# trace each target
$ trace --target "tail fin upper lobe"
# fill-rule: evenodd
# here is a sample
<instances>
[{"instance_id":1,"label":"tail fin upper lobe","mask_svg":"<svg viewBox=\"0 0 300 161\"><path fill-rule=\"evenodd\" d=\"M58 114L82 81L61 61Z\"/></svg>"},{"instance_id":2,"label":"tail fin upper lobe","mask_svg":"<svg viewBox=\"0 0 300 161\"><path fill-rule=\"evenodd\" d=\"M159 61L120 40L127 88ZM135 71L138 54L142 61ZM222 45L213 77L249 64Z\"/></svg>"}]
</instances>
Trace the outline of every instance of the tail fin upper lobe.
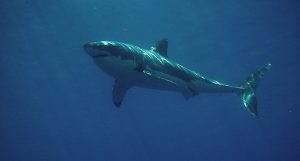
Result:
<instances>
[{"instance_id":1,"label":"tail fin upper lobe","mask_svg":"<svg viewBox=\"0 0 300 161\"><path fill-rule=\"evenodd\" d=\"M241 87L245 89L242 93L240 93L241 98L244 105L247 110L252 116L257 117L258 115L257 105L257 101L255 92L257 87L258 87L260 81L265 74L265 72L269 70L271 68L271 64L269 63L266 64L255 72L256 73L251 74L241 86Z\"/></svg>"}]
</instances>

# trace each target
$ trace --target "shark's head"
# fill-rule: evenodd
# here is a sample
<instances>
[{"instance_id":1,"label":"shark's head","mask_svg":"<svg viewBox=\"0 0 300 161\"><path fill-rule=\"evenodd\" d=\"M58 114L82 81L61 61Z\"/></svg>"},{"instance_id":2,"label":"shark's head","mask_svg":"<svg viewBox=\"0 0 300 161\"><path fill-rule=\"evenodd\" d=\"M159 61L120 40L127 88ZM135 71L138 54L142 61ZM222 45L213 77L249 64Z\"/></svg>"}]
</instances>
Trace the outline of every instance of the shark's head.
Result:
<instances>
[{"instance_id":1,"label":"shark's head","mask_svg":"<svg viewBox=\"0 0 300 161\"><path fill-rule=\"evenodd\" d=\"M131 70L136 67L135 60L135 55L129 47L122 43L110 41L99 41L97 42L92 42L84 44L83 47L87 54L92 57L96 64L105 71L111 75L117 76L119 72L120 73L124 72L124 70Z\"/></svg>"},{"instance_id":2,"label":"shark's head","mask_svg":"<svg viewBox=\"0 0 300 161\"><path fill-rule=\"evenodd\" d=\"M84 44L84 50L92 57L97 59L100 58L104 58L117 56L119 51L118 50L118 45L117 47L114 43L106 41L100 41L98 42L93 42Z\"/></svg>"}]
</instances>

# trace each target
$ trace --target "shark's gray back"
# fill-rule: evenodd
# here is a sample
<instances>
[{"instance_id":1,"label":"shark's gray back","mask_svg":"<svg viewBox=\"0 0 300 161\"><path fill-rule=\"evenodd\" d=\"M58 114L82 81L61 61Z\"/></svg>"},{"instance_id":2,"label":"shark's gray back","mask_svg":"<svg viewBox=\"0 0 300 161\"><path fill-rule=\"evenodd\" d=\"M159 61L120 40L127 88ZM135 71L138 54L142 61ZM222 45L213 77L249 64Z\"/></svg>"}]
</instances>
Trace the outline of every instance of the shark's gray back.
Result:
<instances>
[{"instance_id":1,"label":"shark's gray back","mask_svg":"<svg viewBox=\"0 0 300 161\"><path fill-rule=\"evenodd\" d=\"M149 69L149 70L153 70L162 72L169 75L180 78L185 81L189 82L196 79L203 78L200 74L185 67L173 61L150 49L148 50L142 48L137 46L125 43L120 42L112 41L113 44L119 46L124 49L124 52L126 52L127 58L130 59L135 59L136 62L137 60L137 64Z\"/></svg>"}]
</instances>

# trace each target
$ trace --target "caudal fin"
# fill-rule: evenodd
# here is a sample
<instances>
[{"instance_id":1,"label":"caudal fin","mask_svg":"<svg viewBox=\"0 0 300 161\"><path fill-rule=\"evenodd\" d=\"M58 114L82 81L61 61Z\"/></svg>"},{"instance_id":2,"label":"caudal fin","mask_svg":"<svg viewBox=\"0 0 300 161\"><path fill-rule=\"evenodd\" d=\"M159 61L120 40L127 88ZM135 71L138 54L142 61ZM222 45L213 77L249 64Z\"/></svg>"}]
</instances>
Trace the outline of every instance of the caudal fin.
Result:
<instances>
[{"instance_id":1,"label":"caudal fin","mask_svg":"<svg viewBox=\"0 0 300 161\"><path fill-rule=\"evenodd\" d=\"M260 81L267 71L271 68L271 64L269 63L266 64L248 77L245 82L242 83L241 87L245 89L240 95L243 103L245 107L250 113L252 116L257 117L258 115L257 105L257 101L255 92L257 87L258 87Z\"/></svg>"}]
</instances>

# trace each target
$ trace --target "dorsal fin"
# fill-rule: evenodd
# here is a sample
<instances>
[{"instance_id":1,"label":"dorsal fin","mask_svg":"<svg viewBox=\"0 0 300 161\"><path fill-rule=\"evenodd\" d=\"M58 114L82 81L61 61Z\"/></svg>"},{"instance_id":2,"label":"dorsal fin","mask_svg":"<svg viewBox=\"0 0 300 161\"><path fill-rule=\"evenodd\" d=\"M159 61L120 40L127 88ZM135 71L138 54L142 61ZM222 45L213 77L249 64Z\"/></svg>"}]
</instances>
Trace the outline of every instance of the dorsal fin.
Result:
<instances>
[{"instance_id":1,"label":"dorsal fin","mask_svg":"<svg viewBox=\"0 0 300 161\"><path fill-rule=\"evenodd\" d=\"M168 46L168 41L167 39L163 39L158 41L157 42L153 48L153 52L154 51L158 53L163 56L163 57L168 58L167 52Z\"/></svg>"}]
</instances>

